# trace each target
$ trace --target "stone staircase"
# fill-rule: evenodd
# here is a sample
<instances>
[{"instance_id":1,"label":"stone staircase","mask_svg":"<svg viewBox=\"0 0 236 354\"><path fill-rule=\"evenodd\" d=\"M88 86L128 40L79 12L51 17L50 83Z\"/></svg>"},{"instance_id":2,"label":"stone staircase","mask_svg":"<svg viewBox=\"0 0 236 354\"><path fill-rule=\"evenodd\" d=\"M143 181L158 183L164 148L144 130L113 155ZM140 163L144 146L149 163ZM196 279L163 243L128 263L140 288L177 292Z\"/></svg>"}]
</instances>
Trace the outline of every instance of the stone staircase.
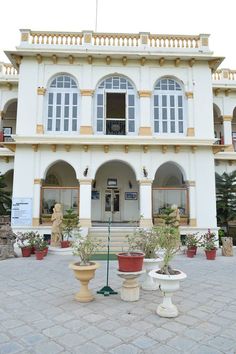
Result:
<instances>
[{"instance_id":1,"label":"stone staircase","mask_svg":"<svg viewBox=\"0 0 236 354\"><path fill-rule=\"evenodd\" d=\"M116 227L112 226L110 229L110 252L111 254L115 254L119 252L124 252L128 250L128 245L126 237L126 235L131 234L135 231L135 227L129 226L128 228L127 226L121 227ZM102 241L105 246L97 251L96 253L99 254L106 254L107 252L108 234L108 227L98 226L100 227L91 227L88 232L89 236L93 237Z\"/></svg>"}]
</instances>

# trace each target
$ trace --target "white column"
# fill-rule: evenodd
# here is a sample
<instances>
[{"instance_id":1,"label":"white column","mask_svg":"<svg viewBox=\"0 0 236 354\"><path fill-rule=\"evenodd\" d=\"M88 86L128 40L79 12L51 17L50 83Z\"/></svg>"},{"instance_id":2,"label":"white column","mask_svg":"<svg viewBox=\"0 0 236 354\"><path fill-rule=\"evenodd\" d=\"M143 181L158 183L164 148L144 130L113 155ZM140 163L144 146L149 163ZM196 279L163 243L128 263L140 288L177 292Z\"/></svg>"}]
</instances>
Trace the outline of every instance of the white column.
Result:
<instances>
[{"instance_id":1,"label":"white column","mask_svg":"<svg viewBox=\"0 0 236 354\"><path fill-rule=\"evenodd\" d=\"M153 226L152 217L152 182L154 181L147 179L143 180L139 180L140 189L140 193L139 191L140 197L140 227L151 227Z\"/></svg>"},{"instance_id":2,"label":"white column","mask_svg":"<svg viewBox=\"0 0 236 354\"><path fill-rule=\"evenodd\" d=\"M196 185L195 181L187 181L187 183L189 187L189 225L193 227L195 227L197 226L196 209Z\"/></svg>"},{"instance_id":3,"label":"white column","mask_svg":"<svg viewBox=\"0 0 236 354\"><path fill-rule=\"evenodd\" d=\"M92 98L94 91L92 90L88 90L84 89L80 91L81 95L81 117L80 134L84 134L89 135L93 134L92 121Z\"/></svg>"},{"instance_id":4,"label":"white column","mask_svg":"<svg viewBox=\"0 0 236 354\"><path fill-rule=\"evenodd\" d=\"M79 212L80 225L83 227L91 227L91 193L92 179L80 179L79 181L80 185L80 189Z\"/></svg>"},{"instance_id":5,"label":"white column","mask_svg":"<svg viewBox=\"0 0 236 354\"><path fill-rule=\"evenodd\" d=\"M226 115L224 116L223 117L223 123L224 139L224 144L227 145L232 145L232 116Z\"/></svg>"},{"instance_id":6,"label":"white column","mask_svg":"<svg viewBox=\"0 0 236 354\"><path fill-rule=\"evenodd\" d=\"M150 118L152 116L150 111L151 103L150 104L151 96L151 91L145 90L143 90L138 92L139 93L140 101L140 122L139 135L152 135L152 132Z\"/></svg>"},{"instance_id":7,"label":"white column","mask_svg":"<svg viewBox=\"0 0 236 354\"><path fill-rule=\"evenodd\" d=\"M185 94L188 100L187 105L188 103L188 117L187 132L187 136L195 136L194 118L194 111L193 92L191 91L187 92Z\"/></svg>"},{"instance_id":8,"label":"white column","mask_svg":"<svg viewBox=\"0 0 236 354\"><path fill-rule=\"evenodd\" d=\"M41 188L42 180L38 178L36 179L34 179L33 199L33 216L32 225L35 226L39 226L40 220L40 202Z\"/></svg>"},{"instance_id":9,"label":"white column","mask_svg":"<svg viewBox=\"0 0 236 354\"><path fill-rule=\"evenodd\" d=\"M37 90L37 110L36 115L37 113L36 133L39 134L44 134L43 113L44 102L44 98L46 91L47 90L43 87L38 87Z\"/></svg>"}]
</instances>

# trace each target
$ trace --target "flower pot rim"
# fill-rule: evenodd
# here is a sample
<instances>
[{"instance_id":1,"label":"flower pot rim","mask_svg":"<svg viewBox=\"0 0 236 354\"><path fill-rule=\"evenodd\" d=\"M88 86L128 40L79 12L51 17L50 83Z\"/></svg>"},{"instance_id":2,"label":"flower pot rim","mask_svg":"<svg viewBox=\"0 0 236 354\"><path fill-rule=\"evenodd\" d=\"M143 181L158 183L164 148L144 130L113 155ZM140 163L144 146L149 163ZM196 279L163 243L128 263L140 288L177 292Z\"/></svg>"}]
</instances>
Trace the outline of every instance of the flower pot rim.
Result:
<instances>
[{"instance_id":1,"label":"flower pot rim","mask_svg":"<svg viewBox=\"0 0 236 354\"><path fill-rule=\"evenodd\" d=\"M120 257L124 257L126 258L130 257L131 258L135 257L140 258L138 257L143 257L146 255L142 252L120 252L122 253L118 253L117 256Z\"/></svg>"},{"instance_id":2,"label":"flower pot rim","mask_svg":"<svg viewBox=\"0 0 236 354\"><path fill-rule=\"evenodd\" d=\"M75 270L91 270L99 268L101 265L100 263L92 261L91 264L87 265L79 265L77 260L77 262L73 262L69 264L69 268Z\"/></svg>"},{"instance_id":3,"label":"flower pot rim","mask_svg":"<svg viewBox=\"0 0 236 354\"><path fill-rule=\"evenodd\" d=\"M147 263L155 262L158 263L163 261L163 258L159 257L155 258L144 258L144 262Z\"/></svg>"},{"instance_id":4,"label":"flower pot rim","mask_svg":"<svg viewBox=\"0 0 236 354\"><path fill-rule=\"evenodd\" d=\"M174 275L162 274L156 273L157 269L150 271L149 274L151 277L156 278L162 280L170 280L168 281L175 280L182 280L186 278L188 276L185 273L178 269L174 269L174 271L177 271L181 273L179 274Z\"/></svg>"}]
</instances>

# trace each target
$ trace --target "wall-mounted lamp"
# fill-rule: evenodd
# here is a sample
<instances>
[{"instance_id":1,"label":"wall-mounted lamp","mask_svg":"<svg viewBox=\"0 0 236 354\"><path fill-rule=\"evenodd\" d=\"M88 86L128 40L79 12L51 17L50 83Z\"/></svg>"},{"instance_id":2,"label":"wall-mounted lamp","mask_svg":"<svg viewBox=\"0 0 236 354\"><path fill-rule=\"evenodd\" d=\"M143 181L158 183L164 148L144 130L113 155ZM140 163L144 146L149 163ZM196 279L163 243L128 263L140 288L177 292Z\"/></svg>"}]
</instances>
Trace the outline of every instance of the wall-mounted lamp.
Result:
<instances>
[{"instance_id":1,"label":"wall-mounted lamp","mask_svg":"<svg viewBox=\"0 0 236 354\"><path fill-rule=\"evenodd\" d=\"M96 180L94 180L92 186L93 189L97 188L96 187Z\"/></svg>"},{"instance_id":2,"label":"wall-mounted lamp","mask_svg":"<svg viewBox=\"0 0 236 354\"><path fill-rule=\"evenodd\" d=\"M148 177L148 173L145 166L144 168L143 166L143 173L144 177Z\"/></svg>"},{"instance_id":3,"label":"wall-mounted lamp","mask_svg":"<svg viewBox=\"0 0 236 354\"><path fill-rule=\"evenodd\" d=\"M130 180L129 179L128 185L129 183L129 188L132 189L132 184Z\"/></svg>"},{"instance_id":4,"label":"wall-mounted lamp","mask_svg":"<svg viewBox=\"0 0 236 354\"><path fill-rule=\"evenodd\" d=\"M87 166L84 171L83 173L84 177L86 177L88 173L88 166Z\"/></svg>"}]
</instances>

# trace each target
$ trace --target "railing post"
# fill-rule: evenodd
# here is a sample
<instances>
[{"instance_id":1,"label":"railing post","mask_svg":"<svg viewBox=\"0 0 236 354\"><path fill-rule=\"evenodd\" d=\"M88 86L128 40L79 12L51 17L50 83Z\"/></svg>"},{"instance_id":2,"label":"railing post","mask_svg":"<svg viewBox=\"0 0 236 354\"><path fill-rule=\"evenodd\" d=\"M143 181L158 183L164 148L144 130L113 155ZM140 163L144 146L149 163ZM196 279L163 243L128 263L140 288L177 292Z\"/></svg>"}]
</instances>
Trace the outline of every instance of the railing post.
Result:
<instances>
[{"instance_id":1,"label":"railing post","mask_svg":"<svg viewBox=\"0 0 236 354\"><path fill-rule=\"evenodd\" d=\"M92 44L93 33L94 32L89 30L87 31L82 31L83 35L83 40L84 44Z\"/></svg>"},{"instance_id":2,"label":"railing post","mask_svg":"<svg viewBox=\"0 0 236 354\"><path fill-rule=\"evenodd\" d=\"M30 29L20 29L21 35L21 41L20 45L26 45L24 44L29 43L30 33Z\"/></svg>"},{"instance_id":3,"label":"railing post","mask_svg":"<svg viewBox=\"0 0 236 354\"><path fill-rule=\"evenodd\" d=\"M148 42L150 34L149 32L139 32L140 37L140 41L139 45L143 45L145 46L149 45L149 40Z\"/></svg>"},{"instance_id":4,"label":"railing post","mask_svg":"<svg viewBox=\"0 0 236 354\"><path fill-rule=\"evenodd\" d=\"M199 49L204 51L208 51L210 50L209 47L209 36L211 35L207 34L200 34L200 38Z\"/></svg>"}]
</instances>

